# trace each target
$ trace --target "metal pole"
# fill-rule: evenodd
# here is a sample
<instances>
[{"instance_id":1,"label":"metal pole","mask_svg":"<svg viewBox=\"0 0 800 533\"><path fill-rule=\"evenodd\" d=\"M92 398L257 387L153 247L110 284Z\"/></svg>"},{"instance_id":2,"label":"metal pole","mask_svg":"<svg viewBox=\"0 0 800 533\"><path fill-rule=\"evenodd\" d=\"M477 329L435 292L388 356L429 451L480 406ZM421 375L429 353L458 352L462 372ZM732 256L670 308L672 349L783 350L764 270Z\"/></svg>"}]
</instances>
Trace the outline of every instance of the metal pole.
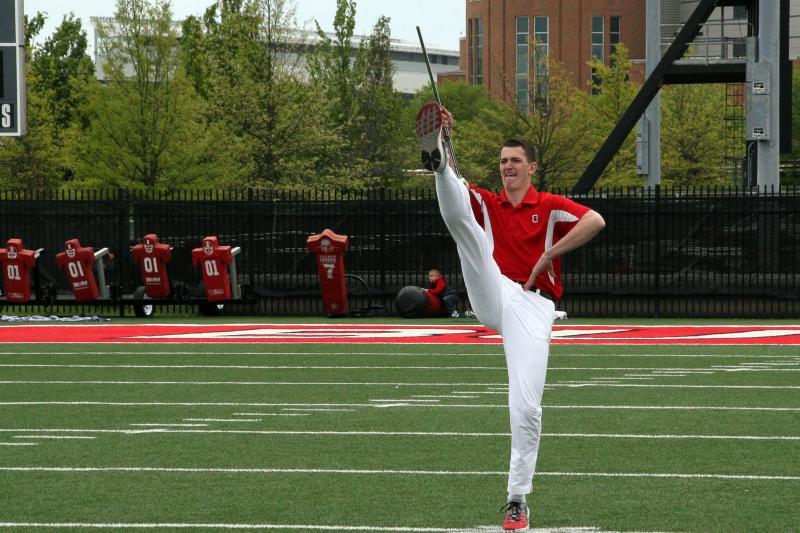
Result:
<instances>
[{"instance_id":1,"label":"metal pole","mask_svg":"<svg viewBox=\"0 0 800 533\"><path fill-rule=\"evenodd\" d=\"M647 164L645 186L650 188L660 184L661 177L660 122L660 93L657 93L646 110L644 116L644 121L640 121L639 129L641 136L648 142L640 148L647 152L642 155L647 158ZM650 77L661 58L661 0L647 0L646 25L646 77Z\"/></svg>"},{"instance_id":2,"label":"metal pole","mask_svg":"<svg viewBox=\"0 0 800 533\"><path fill-rule=\"evenodd\" d=\"M769 88L770 92L769 117L769 140L757 141L757 185L760 190L769 190L780 187L779 169L780 109L780 33L780 2L773 0L759 0L758 56L758 62L770 64Z\"/></svg>"},{"instance_id":3,"label":"metal pole","mask_svg":"<svg viewBox=\"0 0 800 533\"><path fill-rule=\"evenodd\" d=\"M422 35L420 27L416 27L423 55L436 101L442 107L442 102L431 66ZM446 149L449 153L452 159L454 168L456 175L461 176L459 169L457 159L452 144L449 128L443 128L443 139Z\"/></svg>"}]
</instances>

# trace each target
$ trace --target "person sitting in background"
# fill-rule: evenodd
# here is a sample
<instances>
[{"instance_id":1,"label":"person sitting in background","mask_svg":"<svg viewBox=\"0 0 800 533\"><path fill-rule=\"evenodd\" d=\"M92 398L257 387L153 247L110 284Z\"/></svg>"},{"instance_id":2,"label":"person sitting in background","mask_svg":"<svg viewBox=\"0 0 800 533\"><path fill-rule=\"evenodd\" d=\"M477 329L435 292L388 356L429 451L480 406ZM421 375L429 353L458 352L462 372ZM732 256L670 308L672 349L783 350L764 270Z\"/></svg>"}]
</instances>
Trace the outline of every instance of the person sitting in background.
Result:
<instances>
[{"instance_id":1,"label":"person sitting in background","mask_svg":"<svg viewBox=\"0 0 800 533\"><path fill-rule=\"evenodd\" d=\"M458 297L455 291L447 286L443 277L440 271L436 269L433 269L428 272L428 278L430 283L429 288L424 290L440 299L447 309L447 314L456 319L460 316L456 308L458 301Z\"/></svg>"}]
</instances>

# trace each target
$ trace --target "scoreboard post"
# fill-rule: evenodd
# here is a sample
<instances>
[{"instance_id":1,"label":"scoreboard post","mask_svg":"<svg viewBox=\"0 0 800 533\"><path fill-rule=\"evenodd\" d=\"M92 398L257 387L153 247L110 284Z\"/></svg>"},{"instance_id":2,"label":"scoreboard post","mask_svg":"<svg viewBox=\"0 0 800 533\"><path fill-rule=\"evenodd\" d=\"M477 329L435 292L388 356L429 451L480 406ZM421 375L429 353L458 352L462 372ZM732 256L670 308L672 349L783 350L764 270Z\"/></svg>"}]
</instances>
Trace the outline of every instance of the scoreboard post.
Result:
<instances>
[{"instance_id":1,"label":"scoreboard post","mask_svg":"<svg viewBox=\"0 0 800 533\"><path fill-rule=\"evenodd\" d=\"M26 109L25 54L24 17L23 0L0 0L0 136L20 136L26 134Z\"/></svg>"}]
</instances>

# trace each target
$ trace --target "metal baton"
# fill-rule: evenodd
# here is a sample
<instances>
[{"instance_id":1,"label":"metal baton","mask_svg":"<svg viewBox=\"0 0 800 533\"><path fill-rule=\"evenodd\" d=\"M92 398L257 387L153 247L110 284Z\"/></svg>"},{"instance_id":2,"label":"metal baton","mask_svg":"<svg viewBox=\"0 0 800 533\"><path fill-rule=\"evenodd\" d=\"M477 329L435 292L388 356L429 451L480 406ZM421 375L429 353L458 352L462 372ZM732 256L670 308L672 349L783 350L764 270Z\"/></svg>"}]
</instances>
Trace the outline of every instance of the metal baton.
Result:
<instances>
[{"instance_id":1,"label":"metal baton","mask_svg":"<svg viewBox=\"0 0 800 533\"><path fill-rule=\"evenodd\" d=\"M422 35L420 27L416 26L417 31L422 50L422 54L424 58L431 84L437 104L442 107L441 99L433 73ZM450 128L443 128L443 138L446 150L449 152L453 162L453 166L457 176L461 176L459 169L457 159L453 147L450 132Z\"/></svg>"}]
</instances>

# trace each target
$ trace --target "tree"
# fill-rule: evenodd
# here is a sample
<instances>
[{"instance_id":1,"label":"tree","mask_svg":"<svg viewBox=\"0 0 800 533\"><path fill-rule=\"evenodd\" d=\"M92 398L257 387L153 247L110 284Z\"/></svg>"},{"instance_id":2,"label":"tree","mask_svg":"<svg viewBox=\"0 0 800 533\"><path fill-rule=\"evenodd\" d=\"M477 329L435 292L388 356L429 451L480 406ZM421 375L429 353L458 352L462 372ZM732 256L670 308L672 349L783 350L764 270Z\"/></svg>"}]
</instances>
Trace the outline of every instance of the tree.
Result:
<instances>
[{"instance_id":1,"label":"tree","mask_svg":"<svg viewBox=\"0 0 800 533\"><path fill-rule=\"evenodd\" d=\"M27 84L27 134L20 137L0 137L0 186L40 191L52 189L60 185L63 174L65 154L59 134L51 103L55 97L52 90L43 81L31 64L33 39L38 35L44 25L45 19L44 14L38 13L34 16L25 19L26 53L25 73Z\"/></svg>"},{"instance_id":2,"label":"tree","mask_svg":"<svg viewBox=\"0 0 800 533\"><path fill-rule=\"evenodd\" d=\"M540 190L556 187L571 187L577 181L583 168L588 161L589 146L587 141L589 126L585 120L586 102L581 91L571 84L563 67L552 61L547 68L546 95L541 89L544 85L541 80L530 80L528 94L533 95L528 106L529 111L522 111L519 105L504 105L505 112L502 116L503 125L507 136L528 140L536 150L538 167L534 185ZM540 91L535 90L538 82Z\"/></svg>"},{"instance_id":3,"label":"tree","mask_svg":"<svg viewBox=\"0 0 800 533\"><path fill-rule=\"evenodd\" d=\"M82 29L81 20L71 14L64 18L53 34L47 38L41 46L35 49L32 61L32 71L37 75L32 84L39 93L49 92L53 98L47 102L58 126L63 131L76 123L85 128L88 124L87 103L87 87L95 82L95 66L87 52L88 44L86 32Z\"/></svg>"},{"instance_id":4,"label":"tree","mask_svg":"<svg viewBox=\"0 0 800 533\"><path fill-rule=\"evenodd\" d=\"M662 178L665 185L689 186L700 185L722 185L731 183L730 176L726 176L723 169L725 153L725 85L672 85L662 89L661 107L662 123Z\"/></svg>"},{"instance_id":5,"label":"tree","mask_svg":"<svg viewBox=\"0 0 800 533\"><path fill-rule=\"evenodd\" d=\"M393 84L394 67L391 58L389 17L380 17L375 25L366 45L364 59L366 71L363 84L358 95L359 114L362 118L361 155L371 164L369 170L372 176L380 179L386 184L390 178L399 176L402 171L405 151L402 146L403 137L402 124L404 104L402 98L395 90Z\"/></svg>"},{"instance_id":6,"label":"tree","mask_svg":"<svg viewBox=\"0 0 800 533\"><path fill-rule=\"evenodd\" d=\"M394 90L393 81L394 68L391 57L390 18L380 17L374 26L371 35L356 46L354 33L356 3L352 0L337 0L337 9L333 23L334 31L332 36L324 32L317 21L317 43L314 53L308 57L308 69L312 84L321 88L328 102L327 108L328 130L338 136L338 148L332 159L339 170L348 173L362 184L368 179L386 184L402 173L405 151L400 140L405 137L402 126L404 104L401 96Z\"/></svg>"},{"instance_id":7,"label":"tree","mask_svg":"<svg viewBox=\"0 0 800 533\"><path fill-rule=\"evenodd\" d=\"M502 103L492 97L483 86L467 83L463 81L443 81L438 87L442 103L453 114L455 122L453 130L452 139L461 174L471 183L493 189L499 185L499 152L505 133L496 122L497 116L503 112ZM405 167L409 169L420 169L420 154L414 127L416 115L423 104L435 100L432 88L427 86L416 94L404 111L403 130L405 137L403 144L406 148L407 157ZM429 175L416 178L406 178L406 185L410 187L427 186L433 185Z\"/></svg>"},{"instance_id":8,"label":"tree","mask_svg":"<svg viewBox=\"0 0 800 533\"><path fill-rule=\"evenodd\" d=\"M329 37L316 20L318 42L314 52L309 56L307 61L310 77L313 83L320 84L331 102L330 113L334 123L340 124L345 131L354 127L353 121L357 119L356 112L356 96L358 88L364 80L365 72L365 53L363 47L354 47L353 42L355 22L356 4L355 0L337 0L337 8L333 23L334 37Z\"/></svg>"},{"instance_id":9,"label":"tree","mask_svg":"<svg viewBox=\"0 0 800 533\"><path fill-rule=\"evenodd\" d=\"M334 143L336 147L331 156L332 166L350 175L362 177L368 173L369 161L359 150L363 143L365 119L359 107L359 92L366 78L366 59L364 45L355 47L353 41L354 35L356 4L354 0L337 0L337 8L333 23L333 37L329 36L316 20L317 42L313 53L308 56L307 61L308 70L311 83L320 88L327 101L327 110L325 114L328 130L336 136Z\"/></svg>"},{"instance_id":10,"label":"tree","mask_svg":"<svg viewBox=\"0 0 800 533\"><path fill-rule=\"evenodd\" d=\"M77 186L162 187L170 189L192 186L235 182L238 173L233 154L227 145L220 143L217 129L199 120L201 105L184 73L179 60L177 34L172 24L172 14L169 2L160 0L118 0L113 27L99 26L101 40L100 47L106 84L91 91L91 122L82 149Z\"/></svg>"},{"instance_id":11,"label":"tree","mask_svg":"<svg viewBox=\"0 0 800 533\"><path fill-rule=\"evenodd\" d=\"M593 153L599 149L635 97L637 88L630 79L631 64L628 58L628 49L620 42L611 57L609 66L595 57L590 63L594 73L592 84L594 95L582 94L587 103L587 112L583 120L589 127L589 131L592 141L589 150ZM631 132L616 155L598 180L598 185L608 187L620 187L641 186L642 180L635 172L635 132Z\"/></svg>"},{"instance_id":12,"label":"tree","mask_svg":"<svg viewBox=\"0 0 800 533\"><path fill-rule=\"evenodd\" d=\"M203 97L208 119L225 127L239 144L250 168L246 184L281 188L313 185L325 177L324 167L328 156L333 154L332 141L335 136L328 132L323 125L323 95L303 81L299 51L302 43L292 31L294 16L291 4L285 0L227 0L208 8L201 21L190 17L183 24L184 45L182 51L192 83Z\"/></svg>"}]
</instances>

